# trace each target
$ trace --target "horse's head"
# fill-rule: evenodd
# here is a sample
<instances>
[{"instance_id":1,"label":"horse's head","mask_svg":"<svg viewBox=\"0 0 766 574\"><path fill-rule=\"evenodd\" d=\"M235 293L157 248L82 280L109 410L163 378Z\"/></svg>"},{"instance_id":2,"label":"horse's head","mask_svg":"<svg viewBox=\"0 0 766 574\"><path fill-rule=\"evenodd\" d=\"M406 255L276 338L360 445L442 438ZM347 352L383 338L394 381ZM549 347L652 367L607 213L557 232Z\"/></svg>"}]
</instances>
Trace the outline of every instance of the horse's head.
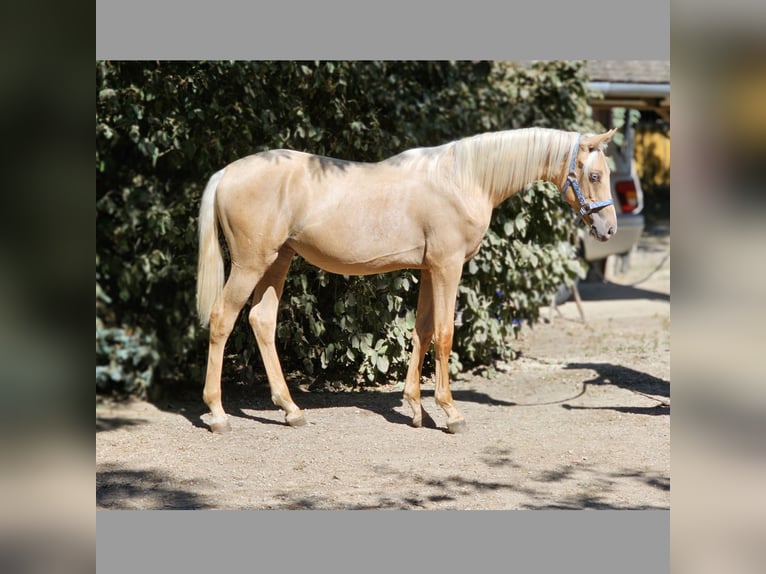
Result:
<instances>
[{"instance_id":1,"label":"horse's head","mask_svg":"<svg viewBox=\"0 0 766 574\"><path fill-rule=\"evenodd\" d=\"M572 154L565 182L562 187L562 197L581 217L590 230L590 234L601 241L606 241L615 235L617 228L616 213L611 195L610 170L603 149L617 130L613 129L605 133L597 135L584 135L580 137Z\"/></svg>"}]
</instances>

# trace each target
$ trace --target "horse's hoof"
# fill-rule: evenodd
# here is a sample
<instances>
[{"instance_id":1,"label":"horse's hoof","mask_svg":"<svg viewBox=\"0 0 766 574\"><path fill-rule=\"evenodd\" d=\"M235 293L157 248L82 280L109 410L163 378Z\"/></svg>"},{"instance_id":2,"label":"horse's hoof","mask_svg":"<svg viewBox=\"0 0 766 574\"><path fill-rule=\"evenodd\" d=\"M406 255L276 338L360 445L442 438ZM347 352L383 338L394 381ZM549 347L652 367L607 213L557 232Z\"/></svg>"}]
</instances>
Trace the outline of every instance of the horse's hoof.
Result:
<instances>
[{"instance_id":1,"label":"horse's hoof","mask_svg":"<svg viewBox=\"0 0 766 574\"><path fill-rule=\"evenodd\" d=\"M415 417L417 418L413 418L411 422L411 426L415 428L420 428L423 426L423 422L422 417Z\"/></svg>"},{"instance_id":2,"label":"horse's hoof","mask_svg":"<svg viewBox=\"0 0 766 574\"><path fill-rule=\"evenodd\" d=\"M231 432L232 428L228 420L225 420L221 422L211 422L209 426L212 433L219 434L223 434Z\"/></svg>"},{"instance_id":3,"label":"horse's hoof","mask_svg":"<svg viewBox=\"0 0 766 574\"><path fill-rule=\"evenodd\" d=\"M285 419L287 424L292 427L301 427L306 425L306 420L302 412L299 412L294 414L286 414Z\"/></svg>"},{"instance_id":4,"label":"horse's hoof","mask_svg":"<svg viewBox=\"0 0 766 574\"><path fill-rule=\"evenodd\" d=\"M466 421L463 419L451 422L448 422L447 427L448 432L452 434L457 434L467 432L468 429Z\"/></svg>"}]
</instances>

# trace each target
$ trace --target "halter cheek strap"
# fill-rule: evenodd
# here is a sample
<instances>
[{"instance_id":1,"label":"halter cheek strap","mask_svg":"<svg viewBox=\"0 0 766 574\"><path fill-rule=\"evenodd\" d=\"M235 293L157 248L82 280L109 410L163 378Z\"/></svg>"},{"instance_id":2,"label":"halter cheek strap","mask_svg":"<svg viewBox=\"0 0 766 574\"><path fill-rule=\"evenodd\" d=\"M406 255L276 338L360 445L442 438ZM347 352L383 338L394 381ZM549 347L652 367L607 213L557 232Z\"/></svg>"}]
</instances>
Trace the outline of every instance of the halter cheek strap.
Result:
<instances>
[{"instance_id":1,"label":"halter cheek strap","mask_svg":"<svg viewBox=\"0 0 766 574\"><path fill-rule=\"evenodd\" d=\"M561 198L565 202L567 188L571 185L580 205L580 209L578 211L579 215L584 216L602 208L613 204L613 199L609 199L597 202L588 202L585 198L582 193L575 173L577 156L581 135L579 135L573 149L568 175L561 189Z\"/></svg>"}]
</instances>

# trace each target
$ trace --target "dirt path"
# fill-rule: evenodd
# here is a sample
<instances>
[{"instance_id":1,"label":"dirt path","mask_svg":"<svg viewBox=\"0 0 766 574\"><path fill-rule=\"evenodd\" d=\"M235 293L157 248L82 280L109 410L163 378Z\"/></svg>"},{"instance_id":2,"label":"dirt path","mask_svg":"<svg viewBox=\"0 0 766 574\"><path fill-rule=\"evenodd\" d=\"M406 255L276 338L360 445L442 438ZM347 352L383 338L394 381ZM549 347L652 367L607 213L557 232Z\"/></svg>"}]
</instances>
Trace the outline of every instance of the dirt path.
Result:
<instances>
[{"instance_id":1,"label":"dirt path","mask_svg":"<svg viewBox=\"0 0 766 574\"><path fill-rule=\"evenodd\" d=\"M151 404L96 405L97 507L106 509L205 508L236 509L393 509L670 508L670 292L669 235L655 234L642 240L629 272L613 280L625 284L643 279L663 263L649 279L637 285L585 284L580 287L587 324L582 324L573 301L560 306L552 321L526 331L518 343L522 356L489 378L465 374L453 382L453 396L470 425L468 434L447 435L444 414L433 402L433 384L423 384L424 408L435 420L435 428L409 428L410 410L402 404L400 385L362 392L308 392L295 385L292 396L305 411L309 424L299 430L284 426L282 414L271 404L266 387L224 388L234 433L213 436L198 420L204 410L197 395Z\"/></svg>"}]
</instances>

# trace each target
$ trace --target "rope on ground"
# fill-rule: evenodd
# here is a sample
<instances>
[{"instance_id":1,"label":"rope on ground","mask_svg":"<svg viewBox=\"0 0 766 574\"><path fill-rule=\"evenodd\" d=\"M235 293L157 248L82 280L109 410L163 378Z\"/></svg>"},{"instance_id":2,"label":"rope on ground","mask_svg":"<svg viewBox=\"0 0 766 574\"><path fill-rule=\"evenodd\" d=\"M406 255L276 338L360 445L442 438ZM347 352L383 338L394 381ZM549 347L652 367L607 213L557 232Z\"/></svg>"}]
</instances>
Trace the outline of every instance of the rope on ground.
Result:
<instances>
[{"instance_id":1,"label":"rope on ground","mask_svg":"<svg viewBox=\"0 0 766 574\"><path fill-rule=\"evenodd\" d=\"M628 287L634 287L643 283L650 279L654 275L664 266L670 255L669 249L657 266L649 273L641 279L631 283L621 283L609 280L607 280L601 272L597 269L594 270L599 277L599 280L619 286Z\"/></svg>"}]
</instances>

